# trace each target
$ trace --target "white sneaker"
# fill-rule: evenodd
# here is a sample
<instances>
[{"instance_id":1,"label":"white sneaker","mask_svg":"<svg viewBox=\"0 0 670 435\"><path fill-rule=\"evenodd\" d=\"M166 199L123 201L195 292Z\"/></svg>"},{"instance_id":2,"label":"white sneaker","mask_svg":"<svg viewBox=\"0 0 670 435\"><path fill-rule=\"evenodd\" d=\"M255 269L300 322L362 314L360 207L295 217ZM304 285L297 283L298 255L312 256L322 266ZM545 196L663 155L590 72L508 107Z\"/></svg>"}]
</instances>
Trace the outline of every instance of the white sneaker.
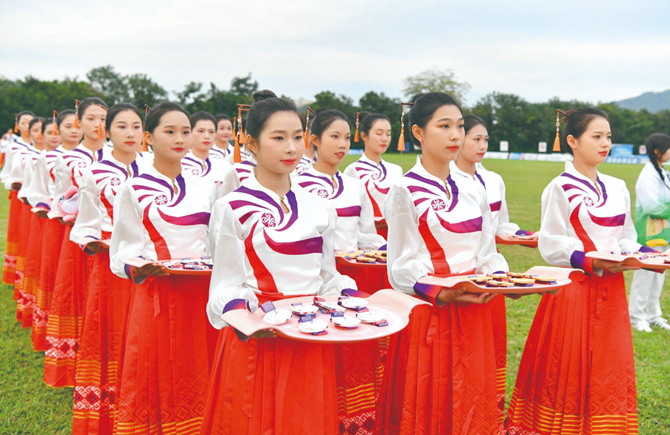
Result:
<instances>
[{"instance_id":1,"label":"white sneaker","mask_svg":"<svg viewBox=\"0 0 670 435\"><path fill-rule=\"evenodd\" d=\"M659 320L658 320L650 322L650 324L661 329L668 330L670 330L670 325L665 319L661 319Z\"/></svg>"},{"instance_id":2,"label":"white sneaker","mask_svg":"<svg viewBox=\"0 0 670 435\"><path fill-rule=\"evenodd\" d=\"M641 322L632 323L632 325L633 329L644 332L650 333L653 331L650 327L648 322L644 321L639 321Z\"/></svg>"}]
</instances>

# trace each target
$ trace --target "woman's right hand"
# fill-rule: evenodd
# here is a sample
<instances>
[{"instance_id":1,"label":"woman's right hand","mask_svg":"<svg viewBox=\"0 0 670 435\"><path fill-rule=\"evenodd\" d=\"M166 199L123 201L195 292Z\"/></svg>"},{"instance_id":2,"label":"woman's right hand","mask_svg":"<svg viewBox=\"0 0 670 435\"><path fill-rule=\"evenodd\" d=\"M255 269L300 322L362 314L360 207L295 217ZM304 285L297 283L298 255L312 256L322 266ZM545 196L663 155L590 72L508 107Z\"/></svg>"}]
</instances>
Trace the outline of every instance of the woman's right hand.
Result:
<instances>
[{"instance_id":1,"label":"woman's right hand","mask_svg":"<svg viewBox=\"0 0 670 435\"><path fill-rule=\"evenodd\" d=\"M133 275L137 277L144 276L167 276L169 275L168 271L166 267L160 263L156 262L151 262L146 264L141 267L132 266Z\"/></svg>"},{"instance_id":2,"label":"woman's right hand","mask_svg":"<svg viewBox=\"0 0 670 435\"><path fill-rule=\"evenodd\" d=\"M628 265L623 262L618 262L599 259L594 259L592 264L594 269L596 268L606 270L612 273L615 273L630 270L637 270L641 268L633 266Z\"/></svg>"},{"instance_id":3,"label":"woman's right hand","mask_svg":"<svg viewBox=\"0 0 670 435\"><path fill-rule=\"evenodd\" d=\"M485 293L467 293L465 286L451 289L443 288L437 298L440 301L444 303L460 302L465 303L470 303L483 304L487 303L494 298L497 294Z\"/></svg>"}]
</instances>

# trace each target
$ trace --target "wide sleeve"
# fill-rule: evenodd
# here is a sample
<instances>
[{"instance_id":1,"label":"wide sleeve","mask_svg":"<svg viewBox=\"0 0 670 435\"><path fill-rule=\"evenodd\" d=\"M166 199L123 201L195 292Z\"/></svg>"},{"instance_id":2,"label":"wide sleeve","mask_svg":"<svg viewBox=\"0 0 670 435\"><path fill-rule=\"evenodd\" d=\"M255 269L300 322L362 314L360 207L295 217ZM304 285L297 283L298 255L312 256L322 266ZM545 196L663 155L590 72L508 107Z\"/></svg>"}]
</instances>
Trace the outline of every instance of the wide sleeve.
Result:
<instances>
[{"instance_id":1,"label":"wide sleeve","mask_svg":"<svg viewBox=\"0 0 670 435\"><path fill-rule=\"evenodd\" d=\"M387 264L388 277L392 287L396 290L409 295L415 294L414 287L419 279L434 272L429 256L421 254L423 239L418 228L418 216L408 189L404 186L394 185L390 190L384 206L388 227L388 241Z\"/></svg>"},{"instance_id":2,"label":"wide sleeve","mask_svg":"<svg viewBox=\"0 0 670 435\"><path fill-rule=\"evenodd\" d=\"M22 186L17 195L20 199L27 198L27 193L28 189L33 177L34 171L34 165L30 158L27 158L25 162L24 161L23 180Z\"/></svg>"},{"instance_id":3,"label":"wide sleeve","mask_svg":"<svg viewBox=\"0 0 670 435\"><path fill-rule=\"evenodd\" d=\"M357 289L357 285L353 279L345 275L340 274L336 268L334 244L335 233L337 217L336 212L333 207L328 207L329 216L328 225L321 234L323 242L322 249L322 266L320 275L323 280L323 283L318 293L320 295L339 295L343 289Z\"/></svg>"},{"instance_id":4,"label":"wide sleeve","mask_svg":"<svg viewBox=\"0 0 670 435\"><path fill-rule=\"evenodd\" d=\"M102 215L100 211L99 203L100 199L96 183L91 171L87 171L84 175L78 193L79 209L75 223L70 234L70 240L76 243L81 239L86 238L90 238L93 240L101 240L101 229Z\"/></svg>"},{"instance_id":5,"label":"wide sleeve","mask_svg":"<svg viewBox=\"0 0 670 435\"><path fill-rule=\"evenodd\" d=\"M55 180L54 192L54 196L53 200L57 201L72 185L71 171L61 156L59 156L56 160L54 168ZM57 211L57 207L52 207L52 213Z\"/></svg>"},{"instance_id":6,"label":"wide sleeve","mask_svg":"<svg viewBox=\"0 0 670 435\"><path fill-rule=\"evenodd\" d=\"M500 176L499 183L500 194L501 204L500 209L498 213L498 227L496 233L500 235L512 235L517 233L521 229L517 224L510 222L509 213L508 207L506 201L506 188L504 182Z\"/></svg>"},{"instance_id":7,"label":"wide sleeve","mask_svg":"<svg viewBox=\"0 0 670 435\"><path fill-rule=\"evenodd\" d=\"M46 209L50 209L51 204L48 186L49 176L46 161L46 156L43 154L38 157L36 162L34 174L33 174L30 185L27 192L27 200L36 207Z\"/></svg>"},{"instance_id":8,"label":"wide sleeve","mask_svg":"<svg viewBox=\"0 0 670 435\"><path fill-rule=\"evenodd\" d=\"M0 172L0 180L4 183L9 176L11 172L13 160L14 153L11 144L8 144L4 153L5 155L5 161L1 171Z\"/></svg>"},{"instance_id":9,"label":"wide sleeve","mask_svg":"<svg viewBox=\"0 0 670 435\"><path fill-rule=\"evenodd\" d=\"M132 279L132 269L123 262L127 259L140 257L144 251L144 226L142 222L142 217L136 205L137 203L131 183L127 182L122 185L118 192L114 202L114 221L110 249L110 266L113 273L122 278L127 278Z\"/></svg>"},{"instance_id":10,"label":"wide sleeve","mask_svg":"<svg viewBox=\"0 0 670 435\"><path fill-rule=\"evenodd\" d=\"M11 190L11 185L14 183L23 183L23 161L22 156L20 152L15 152L12 159L10 172L5 180L5 187L7 190Z\"/></svg>"},{"instance_id":11,"label":"wide sleeve","mask_svg":"<svg viewBox=\"0 0 670 435\"><path fill-rule=\"evenodd\" d=\"M631 214L631 205L630 194L624 182L620 180L621 186L621 193L625 202L625 219L622 234L619 240L619 245L622 252L628 252L630 253L639 251L642 245L637 242L638 237Z\"/></svg>"},{"instance_id":12,"label":"wide sleeve","mask_svg":"<svg viewBox=\"0 0 670 435\"><path fill-rule=\"evenodd\" d=\"M357 231L358 249L369 250L376 250L381 248L386 245L386 241L381 235L377 234L374 219L374 212L371 201L367 194L364 184L357 179L356 184L358 185L360 202L361 204L361 212L358 224Z\"/></svg>"},{"instance_id":13,"label":"wide sleeve","mask_svg":"<svg viewBox=\"0 0 670 435\"><path fill-rule=\"evenodd\" d=\"M636 198L637 208L644 215L667 220L670 220L670 204L667 200L670 195L670 189L656 177L653 178L647 175L650 173L649 168L645 166L642 171L636 183ZM656 174L655 170L651 169Z\"/></svg>"},{"instance_id":14,"label":"wide sleeve","mask_svg":"<svg viewBox=\"0 0 670 435\"><path fill-rule=\"evenodd\" d=\"M244 285L247 273L243 228L229 204L225 200L220 200L215 203L209 226L209 236L212 253L213 265L208 302L206 310L211 324L218 329L229 325L220 318L223 313L232 309L238 309L247 306L253 312L258 308L258 300L253 289Z\"/></svg>"},{"instance_id":15,"label":"wide sleeve","mask_svg":"<svg viewBox=\"0 0 670 435\"><path fill-rule=\"evenodd\" d=\"M593 260L585 256L584 247L582 243L578 238L570 236L568 232L569 218L569 202L563 190L559 184L552 182L544 190L541 200L541 228L539 232L538 248L544 260L553 266L578 268L594 275Z\"/></svg>"}]
</instances>

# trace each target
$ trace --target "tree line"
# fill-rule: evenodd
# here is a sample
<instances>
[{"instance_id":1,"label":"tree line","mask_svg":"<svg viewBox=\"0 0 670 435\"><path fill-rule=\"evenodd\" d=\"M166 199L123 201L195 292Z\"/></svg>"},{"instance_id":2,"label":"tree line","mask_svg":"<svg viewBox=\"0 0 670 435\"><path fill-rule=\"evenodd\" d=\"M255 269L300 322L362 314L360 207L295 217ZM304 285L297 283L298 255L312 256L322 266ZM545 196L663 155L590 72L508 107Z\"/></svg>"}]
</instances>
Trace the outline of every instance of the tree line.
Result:
<instances>
[{"instance_id":1,"label":"tree line","mask_svg":"<svg viewBox=\"0 0 670 435\"><path fill-rule=\"evenodd\" d=\"M14 115L22 110L31 110L39 116L50 116L52 111L74 108L74 100L89 96L98 96L111 105L120 102L131 102L141 109L167 99L179 102L190 112L202 110L215 114L224 113L234 117L237 113L237 104L250 104L252 94L259 89L259 83L250 75L232 78L229 89L222 89L211 83L207 86L197 82L189 82L182 91L171 94L145 74L122 75L109 65L92 69L86 75L86 81L75 78L46 81L29 76L21 80L0 79L0 128L4 131L13 127ZM537 152L539 142L547 142L550 151L555 135L556 108L564 110L593 104L576 100L566 101L555 98L543 103L531 103L516 95L492 92L471 105L463 106L464 113L473 113L484 119L489 126L490 150L497 151L501 140L508 141L510 152ZM670 133L670 109L652 113L645 109L635 111L622 108L613 103L601 103L596 106L609 113L613 135L612 139L614 143L643 144L648 135L655 132ZM353 129L357 111L384 113L391 120L393 133L391 152L395 152L395 144L400 132L401 100L372 90L365 94L356 102L350 97L327 91L319 92L309 105L312 109L333 108L343 111L351 120ZM461 100L469 88L467 83L458 81L452 71L431 70L406 79L403 92L408 100L415 92L438 91L449 92ZM353 148L360 148L362 144L351 143Z\"/></svg>"}]
</instances>

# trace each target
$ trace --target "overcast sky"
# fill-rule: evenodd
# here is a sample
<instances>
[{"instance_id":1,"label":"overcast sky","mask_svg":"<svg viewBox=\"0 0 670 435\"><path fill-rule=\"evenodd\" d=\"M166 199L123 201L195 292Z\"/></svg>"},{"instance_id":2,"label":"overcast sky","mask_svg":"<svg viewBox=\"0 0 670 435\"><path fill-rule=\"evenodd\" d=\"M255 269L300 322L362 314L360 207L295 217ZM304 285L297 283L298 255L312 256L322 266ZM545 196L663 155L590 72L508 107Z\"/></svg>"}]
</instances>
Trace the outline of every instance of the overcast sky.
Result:
<instances>
[{"instance_id":1,"label":"overcast sky","mask_svg":"<svg viewBox=\"0 0 670 435\"><path fill-rule=\"evenodd\" d=\"M241 0L236 2L207 0L112 0L103 2L78 0L22 1L0 0L0 75L14 80L30 74L42 79L83 78L89 69L111 63L120 73L146 73L169 91L179 91L191 80L228 88L232 77L252 74L262 87L295 98L308 98L325 89L357 99L369 89L400 97L404 78L432 68L451 69L472 87L465 99L470 104L492 91L518 94L530 101L543 101L555 96L594 102L619 100L648 91L670 90L670 1L571 0L537 1L522 0L490 1L413 0L397 1L335 0Z\"/></svg>"}]
</instances>

